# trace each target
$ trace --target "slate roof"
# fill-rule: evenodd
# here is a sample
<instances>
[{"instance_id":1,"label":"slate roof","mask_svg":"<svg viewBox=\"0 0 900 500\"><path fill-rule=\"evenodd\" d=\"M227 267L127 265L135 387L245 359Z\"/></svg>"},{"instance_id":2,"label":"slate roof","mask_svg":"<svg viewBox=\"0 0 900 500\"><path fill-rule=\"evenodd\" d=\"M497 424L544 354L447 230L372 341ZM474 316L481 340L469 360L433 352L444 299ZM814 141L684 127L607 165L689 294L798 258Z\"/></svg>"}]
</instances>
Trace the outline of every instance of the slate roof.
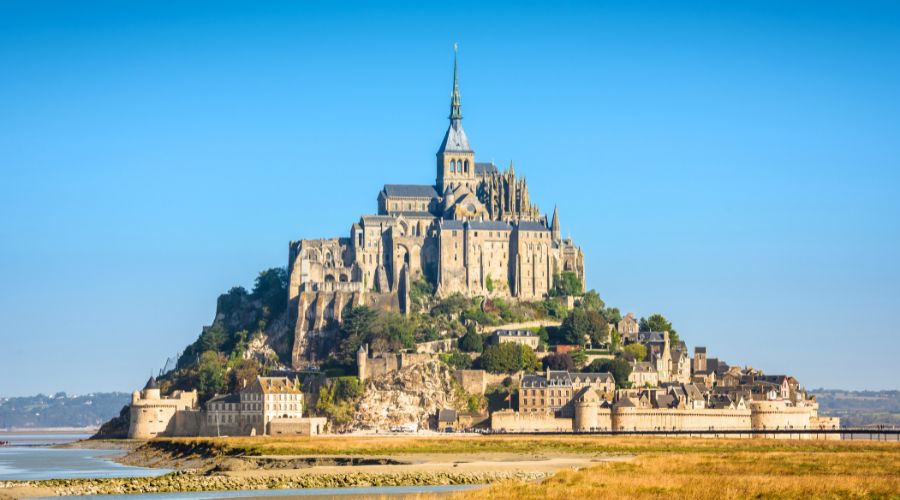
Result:
<instances>
[{"instance_id":1,"label":"slate roof","mask_svg":"<svg viewBox=\"0 0 900 500\"><path fill-rule=\"evenodd\" d=\"M498 173L498 168L492 163L480 162L476 162L474 171L476 175L482 175Z\"/></svg>"},{"instance_id":2,"label":"slate roof","mask_svg":"<svg viewBox=\"0 0 900 500\"><path fill-rule=\"evenodd\" d=\"M412 198L434 198L440 196L434 186L428 185L388 184L384 185L383 192L389 197Z\"/></svg>"},{"instance_id":3,"label":"slate roof","mask_svg":"<svg viewBox=\"0 0 900 500\"><path fill-rule=\"evenodd\" d=\"M391 212L395 214L401 215L408 218L432 218L436 217L431 213L426 211L400 211L396 212Z\"/></svg>"},{"instance_id":4,"label":"slate roof","mask_svg":"<svg viewBox=\"0 0 900 500\"><path fill-rule=\"evenodd\" d=\"M656 371L652 364L648 362L634 362L632 365L632 372L654 372Z\"/></svg>"},{"instance_id":5,"label":"slate roof","mask_svg":"<svg viewBox=\"0 0 900 500\"><path fill-rule=\"evenodd\" d=\"M563 387L572 385L572 381L570 375L567 371L549 371L549 377L538 375L527 375L523 377L522 384L522 388L531 387Z\"/></svg>"},{"instance_id":6,"label":"slate roof","mask_svg":"<svg viewBox=\"0 0 900 500\"><path fill-rule=\"evenodd\" d=\"M144 389L158 389L159 387L155 378L155 377L151 376L145 385Z\"/></svg>"},{"instance_id":7,"label":"slate roof","mask_svg":"<svg viewBox=\"0 0 900 500\"><path fill-rule=\"evenodd\" d=\"M459 220L447 219L443 219L440 224L441 229L460 230L464 229L464 222Z\"/></svg>"},{"instance_id":8,"label":"slate roof","mask_svg":"<svg viewBox=\"0 0 900 500\"><path fill-rule=\"evenodd\" d=\"M570 376L576 381L588 381L592 382L599 381L602 383L610 383L615 384L615 379L611 373L575 373Z\"/></svg>"},{"instance_id":9,"label":"slate roof","mask_svg":"<svg viewBox=\"0 0 900 500\"><path fill-rule=\"evenodd\" d=\"M438 415L438 422L455 423L457 420L458 415L456 409L440 409Z\"/></svg>"},{"instance_id":10,"label":"slate roof","mask_svg":"<svg viewBox=\"0 0 900 500\"><path fill-rule=\"evenodd\" d=\"M481 230L503 230L508 231L512 229L508 223L501 221L469 221L469 225L470 229Z\"/></svg>"},{"instance_id":11,"label":"slate roof","mask_svg":"<svg viewBox=\"0 0 900 500\"><path fill-rule=\"evenodd\" d=\"M697 346L696 348L695 346L695 353L700 353L704 354L708 351L706 351L706 347Z\"/></svg>"},{"instance_id":12,"label":"slate roof","mask_svg":"<svg viewBox=\"0 0 900 500\"><path fill-rule=\"evenodd\" d=\"M228 394L224 395L215 396L206 403L208 409L211 403L240 403L240 394Z\"/></svg>"},{"instance_id":13,"label":"slate roof","mask_svg":"<svg viewBox=\"0 0 900 500\"><path fill-rule=\"evenodd\" d=\"M498 337L537 337L538 335L532 331L526 330L513 330L501 329L494 332Z\"/></svg>"},{"instance_id":14,"label":"slate roof","mask_svg":"<svg viewBox=\"0 0 900 500\"><path fill-rule=\"evenodd\" d=\"M451 123L439 148L438 153L447 152L470 152L472 151L465 132L459 119L451 122Z\"/></svg>"},{"instance_id":15,"label":"slate roof","mask_svg":"<svg viewBox=\"0 0 900 500\"><path fill-rule=\"evenodd\" d=\"M663 343L664 341L664 337L663 332L638 332L638 338L641 343L652 343L656 342Z\"/></svg>"},{"instance_id":16,"label":"slate roof","mask_svg":"<svg viewBox=\"0 0 900 500\"><path fill-rule=\"evenodd\" d=\"M551 231L545 225L539 222L523 220L518 223L518 229L524 231Z\"/></svg>"}]
</instances>

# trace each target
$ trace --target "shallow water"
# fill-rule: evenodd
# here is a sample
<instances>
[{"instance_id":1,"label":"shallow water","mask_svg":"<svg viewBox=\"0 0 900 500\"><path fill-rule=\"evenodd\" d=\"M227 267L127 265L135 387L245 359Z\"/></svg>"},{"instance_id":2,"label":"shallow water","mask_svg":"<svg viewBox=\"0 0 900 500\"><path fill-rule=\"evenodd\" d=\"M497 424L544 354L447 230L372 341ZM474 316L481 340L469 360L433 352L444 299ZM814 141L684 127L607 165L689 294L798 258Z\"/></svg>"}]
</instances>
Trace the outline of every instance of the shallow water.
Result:
<instances>
[{"instance_id":1,"label":"shallow water","mask_svg":"<svg viewBox=\"0 0 900 500\"><path fill-rule=\"evenodd\" d=\"M123 452L114 450L100 450L69 448L49 448L50 445L70 442L89 437L84 434L14 434L0 433L0 441L9 441L9 445L0 447L0 480L34 480L51 479L155 476L171 472L170 470L127 466L112 461L110 459Z\"/></svg>"}]
</instances>

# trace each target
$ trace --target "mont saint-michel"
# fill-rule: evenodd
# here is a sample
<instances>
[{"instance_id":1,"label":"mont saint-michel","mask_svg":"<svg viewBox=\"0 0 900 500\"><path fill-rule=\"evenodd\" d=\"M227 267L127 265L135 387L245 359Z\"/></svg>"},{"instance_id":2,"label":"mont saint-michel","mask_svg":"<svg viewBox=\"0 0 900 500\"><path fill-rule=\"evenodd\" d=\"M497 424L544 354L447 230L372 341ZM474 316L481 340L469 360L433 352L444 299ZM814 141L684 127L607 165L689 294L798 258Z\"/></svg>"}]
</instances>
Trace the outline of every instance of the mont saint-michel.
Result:
<instances>
[{"instance_id":1,"label":"mont saint-michel","mask_svg":"<svg viewBox=\"0 0 900 500\"><path fill-rule=\"evenodd\" d=\"M110 2L0 2L0 253L0 499L109 495L136 500L183 498L315 498L590 499L898 498L900 483L900 393L890 358L900 345L890 326L900 303L899 71L900 8L887 2L745 3L536 2L514 3Z\"/></svg>"},{"instance_id":2,"label":"mont saint-michel","mask_svg":"<svg viewBox=\"0 0 900 500\"><path fill-rule=\"evenodd\" d=\"M251 293L237 287L220 297L215 320L172 366L134 392L129 410L100 433L140 438L167 436L205 436L320 435L337 432L368 433L430 430L440 432L625 432L660 431L748 432L796 430L804 438L820 438L807 432L839 429L839 418L819 416L817 400L791 375L727 363L700 345L690 350L686 340L661 313L640 317L606 305L595 290L586 290L583 251L562 233L558 206L548 215L531 201L528 184L514 170L479 161L464 129L458 60L454 57L448 126L436 151L434 185L386 184L377 195L377 214L361 216L345 237L290 242L287 266L261 272Z\"/></svg>"}]
</instances>

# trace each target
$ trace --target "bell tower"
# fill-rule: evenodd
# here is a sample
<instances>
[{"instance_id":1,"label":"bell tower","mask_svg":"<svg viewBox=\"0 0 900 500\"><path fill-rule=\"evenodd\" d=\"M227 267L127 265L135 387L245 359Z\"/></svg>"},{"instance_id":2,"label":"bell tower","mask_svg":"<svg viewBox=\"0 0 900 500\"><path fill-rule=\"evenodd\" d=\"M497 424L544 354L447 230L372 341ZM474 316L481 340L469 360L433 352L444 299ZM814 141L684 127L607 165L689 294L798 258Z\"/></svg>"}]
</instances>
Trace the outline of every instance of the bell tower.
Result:
<instances>
[{"instance_id":1,"label":"bell tower","mask_svg":"<svg viewBox=\"0 0 900 500\"><path fill-rule=\"evenodd\" d=\"M448 187L453 191L460 186L466 186L474 191L477 184L475 173L475 165L474 152L471 148L461 122L462 118L458 78L458 66L457 59L458 45L454 43L454 61L453 84L451 99L450 125L437 153L437 180L436 184L439 192L444 193Z\"/></svg>"}]
</instances>

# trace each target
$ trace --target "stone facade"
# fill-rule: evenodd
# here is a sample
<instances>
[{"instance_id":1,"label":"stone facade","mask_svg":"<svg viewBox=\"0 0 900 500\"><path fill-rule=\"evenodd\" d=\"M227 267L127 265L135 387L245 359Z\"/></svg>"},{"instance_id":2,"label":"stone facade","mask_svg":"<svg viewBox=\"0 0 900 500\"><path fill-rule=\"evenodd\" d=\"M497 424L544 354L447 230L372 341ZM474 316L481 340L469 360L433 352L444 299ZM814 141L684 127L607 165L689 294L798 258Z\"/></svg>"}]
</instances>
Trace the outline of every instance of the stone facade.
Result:
<instances>
[{"instance_id":1,"label":"stone facade","mask_svg":"<svg viewBox=\"0 0 900 500\"><path fill-rule=\"evenodd\" d=\"M507 343L513 343L527 346L536 351L538 348L540 341L540 337L535 333L529 330L519 329L497 329L492 335L494 342L498 344Z\"/></svg>"},{"instance_id":2,"label":"stone facade","mask_svg":"<svg viewBox=\"0 0 900 500\"><path fill-rule=\"evenodd\" d=\"M516 176L513 165L501 172L494 164L477 162L463 127L455 62L450 124L436 155L436 179L434 185L385 185L378 196L378 214L364 216L350 227L350 237L294 241L289 244L289 308L294 334L292 364L295 369L315 364L313 344L317 335L335 328L345 308L361 304L407 312L409 283L422 278L430 280L440 297L458 293L468 296L500 296L535 301L546 296L553 285L554 276L561 272L573 272L584 282L583 252L571 240L562 238L558 212L554 209L551 222L531 201L526 180Z\"/></svg>"},{"instance_id":3,"label":"stone facade","mask_svg":"<svg viewBox=\"0 0 900 500\"><path fill-rule=\"evenodd\" d=\"M133 391L130 409L130 420L128 438L149 439L161 436L181 435L178 425L179 420L183 421L182 425L189 425L190 418L177 419L176 415L184 411L196 410L197 400L197 391L176 391L170 396L162 397L155 378L151 377L142 391Z\"/></svg>"},{"instance_id":4,"label":"stone facade","mask_svg":"<svg viewBox=\"0 0 900 500\"><path fill-rule=\"evenodd\" d=\"M172 396L161 397L155 379L151 378L146 387L142 391L133 393L130 411L131 421L128 437L144 439L165 436L224 436L282 434L316 435L324 431L327 422L322 418L303 417L303 395L296 382L285 377L258 377L238 393L213 397L206 404L204 409L197 408L197 391L175 391Z\"/></svg>"},{"instance_id":5,"label":"stone facade","mask_svg":"<svg viewBox=\"0 0 900 500\"><path fill-rule=\"evenodd\" d=\"M610 373L570 373L566 371L555 371L547 369L543 375L527 375L523 377L519 394L519 408L522 413L542 414L549 413L564 417L572 417L575 412L574 402L579 392L587 389L604 394L611 393L615 388L615 381Z\"/></svg>"}]
</instances>

